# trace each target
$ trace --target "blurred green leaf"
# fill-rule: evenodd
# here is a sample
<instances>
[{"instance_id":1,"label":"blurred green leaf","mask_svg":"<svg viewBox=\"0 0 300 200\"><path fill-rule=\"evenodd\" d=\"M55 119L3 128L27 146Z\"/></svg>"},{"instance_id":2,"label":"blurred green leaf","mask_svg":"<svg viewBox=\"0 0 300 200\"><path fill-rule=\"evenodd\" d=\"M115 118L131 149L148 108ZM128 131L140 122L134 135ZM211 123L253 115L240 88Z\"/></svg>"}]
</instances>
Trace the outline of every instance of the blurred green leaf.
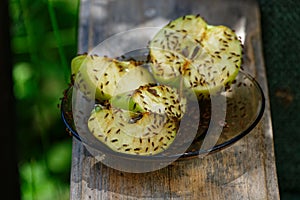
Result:
<instances>
[{"instance_id":1,"label":"blurred green leaf","mask_svg":"<svg viewBox=\"0 0 300 200\"><path fill-rule=\"evenodd\" d=\"M23 183L21 188L22 196L22 200L30 200L34 199L43 200L51 200L55 199L60 200L64 200L69 199L69 191L67 187L62 185L54 179L50 177L51 176L47 173L47 169L44 163L40 161L36 161L32 160L33 161L22 164L20 168L20 174L22 182Z\"/></svg>"},{"instance_id":2,"label":"blurred green leaf","mask_svg":"<svg viewBox=\"0 0 300 200\"><path fill-rule=\"evenodd\" d=\"M21 63L17 63L14 67L13 71L14 89L14 93L17 99L21 99L26 98L31 95L32 95L31 91L33 91L33 88L32 88L34 84L32 79L34 74L33 72L32 65L31 67L30 63L22 62Z\"/></svg>"},{"instance_id":3,"label":"blurred green leaf","mask_svg":"<svg viewBox=\"0 0 300 200\"><path fill-rule=\"evenodd\" d=\"M47 153L48 161L48 165L49 169L53 172L58 173L68 172L68 170L71 164L71 156L72 152L71 149L72 149L70 141L66 141L58 143L57 143L51 147L49 151Z\"/></svg>"}]
</instances>

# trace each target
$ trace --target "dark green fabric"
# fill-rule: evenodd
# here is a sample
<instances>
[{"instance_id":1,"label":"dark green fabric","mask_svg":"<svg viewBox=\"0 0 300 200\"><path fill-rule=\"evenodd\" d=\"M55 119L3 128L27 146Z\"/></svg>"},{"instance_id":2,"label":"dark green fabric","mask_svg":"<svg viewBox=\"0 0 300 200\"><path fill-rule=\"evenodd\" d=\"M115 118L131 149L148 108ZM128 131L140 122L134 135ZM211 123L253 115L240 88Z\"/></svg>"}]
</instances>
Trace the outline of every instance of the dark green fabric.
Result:
<instances>
[{"instance_id":1,"label":"dark green fabric","mask_svg":"<svg viewBox=\"0 0 300 200\"><path fill-rule=\"evenodd\" d=\"M259 0L261 12L262 33L264 54L265 62L266 66L273 123L273 128L275 147L275 151L280 192L282 199L300 199L300 61L300 0Z\"/></svg>"}]
</instances>

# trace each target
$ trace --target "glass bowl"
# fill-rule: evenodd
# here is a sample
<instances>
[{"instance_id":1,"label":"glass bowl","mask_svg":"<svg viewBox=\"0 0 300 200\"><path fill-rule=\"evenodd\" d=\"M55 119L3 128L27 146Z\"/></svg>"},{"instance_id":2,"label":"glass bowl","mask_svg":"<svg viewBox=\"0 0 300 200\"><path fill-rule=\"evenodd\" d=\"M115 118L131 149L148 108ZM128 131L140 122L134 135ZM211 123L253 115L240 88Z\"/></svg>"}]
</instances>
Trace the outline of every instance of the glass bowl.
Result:
<instances>
[{"instance_id":1,"label":"glass bowl","mask_svg":"<svg viewBox=\"0 0 300 200\"><path fill-rule=\"evenodd\" d=\"M196 124L194 120L187 121L177 136L177 144L181 145L185 143L189 145L185 152L181 153L175 150L179 147L175 145L170 147L168 153L149 156L129 155L115 152L109 149L90 134L88 137L84 138L84 142L88 150L99 159L103 162L107 158L105 165L114 166L116 160L120 161L130 168L124 169L123 164L120 168L113 167L125 171L136 172L143 172L145 166L150 166L149 162L154 166L150 169L154 169L158 166L165 165L161 163L169 164L177 159L184 159L202 156L220 150L229 146L241 139L250 132L259 122L264 112L265 104L265 100L263 92L260 86L253 77L241 71L237 77L236 82L226 91L218 95L226 98L226 116L224 120L212 121L211 115L212 111L212 104L210 100L199 102L200 117L194 117L199 120ZM69 132L78 140L82 142L83 138L78 133L74 124L72 109L72 94L73 88L71 85L66 91L61 103L61 116ZM197 131L190 144L190 138L186 138L186 134L185 129L190 130L192 126L197 126ZM215 127L221 129L220 133L215 135L211 133ZM141 164L130 166L133 162L142 162L143 167L135 168ZM208 145L204 145L204 141L211 141ZM210 134L212 139L208 139ZM156 165L158 161L161 165ZM92 142L86 140L94 140Z\"/></svg>"},{"instance_id":2,"label":"glass bowl","mask_svg":"<svg viewBox=\"0 0 300 200\"><path fill-rule=\"evenodd\" d=\"M85 101L71 84L65 91L61 103L61 113L62 119L71 135L83 143L89 152L99 161L110 167L123 171L138 173L156 170L166 166L178 159L197 158L222 149L231 145L241 139L250 132L258 123L263 115L265 107L265 100L263 92L257 81L250 75L243 71L240 71L233 83L214 95L211 95L209 99L189 102L187 108L191 112L187 112L185 117L181 120L180 127L174 141L169 148L159 154L147 156L126 154L113 151L94 137L89 131L87 127L87 122L91 109L93 109L95 102ZM92 55L108 56L114 58L125 59L123 60L134 58L141 61L148 57L147 43L160 28L147 28L145 29L137 29L115 35L94 48L90 53ZM81 111L74 113L74 108L82 107L86 112ZM113 48L117 44L124 44L117 49ZM80 119L80 127L76 121L76 118ZM124 45L128 43L132 45Z\"/></svg>"}]
</instances>

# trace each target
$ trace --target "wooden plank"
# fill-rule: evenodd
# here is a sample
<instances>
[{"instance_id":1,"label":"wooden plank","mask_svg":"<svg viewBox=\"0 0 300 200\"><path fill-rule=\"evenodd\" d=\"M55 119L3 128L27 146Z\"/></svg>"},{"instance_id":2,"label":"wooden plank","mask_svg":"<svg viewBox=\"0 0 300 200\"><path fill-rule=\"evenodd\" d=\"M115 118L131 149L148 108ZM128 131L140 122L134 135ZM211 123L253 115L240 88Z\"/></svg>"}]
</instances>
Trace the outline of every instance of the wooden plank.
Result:
<instances>
[{"instance_id":1,"label":"wooden plank","mask_svg":"<svg viewBox=\"0 0 300 200\"><path fill-rule=\"evenodd\" d=\"M223 24L231 27L235 25L242 16L246 18L245 61L249 71L260 83L265 93L267 106L262 120L254 130L244 138L228 148L205 157L178 161L167 167L153 172L138 174L121 172L108 167L96 161L79 141L73 139L73 155L71 177L71 199L279 199L274 153L273 140L267 83L262 51L259 7L254 1L224 0L167 0L163 1L159 0L148 1L144 0L82 0L81 4L78 53L87 52L100 42L113 34L133 28L147 26L162 26L170 20L186 14L195 14L200 13L210 24Z\"/></svg>"}]
</instances>

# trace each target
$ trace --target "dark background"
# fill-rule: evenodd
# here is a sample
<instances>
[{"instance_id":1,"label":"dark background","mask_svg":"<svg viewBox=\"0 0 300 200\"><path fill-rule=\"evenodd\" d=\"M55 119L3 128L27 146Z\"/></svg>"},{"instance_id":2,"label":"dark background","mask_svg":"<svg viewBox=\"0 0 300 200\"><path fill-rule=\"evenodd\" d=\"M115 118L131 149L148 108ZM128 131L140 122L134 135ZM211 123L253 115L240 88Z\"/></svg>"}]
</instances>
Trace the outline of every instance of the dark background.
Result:
<instances>
[{"instance_id":1,"label":"dark background","mask_svg":"<svg viewBox=\"0 0 300 200\"><path fill-rule=\"evenodd\" d=\"M49 199L68 199L69 180L71 153L71 139L65 132L59 116L59 110L56 106L62 91L68 82L68 64L77 51L76 38L78 8L74 7L70 8L71 3L65 5L63 1L55 1L50 5L45 1L15 0L1 0L0 5L0 90L2 98L0 98L0 109L2 116L0 122L2 140L1 151L1 178L4 183L1 187L1 199ZM299 64L300 56L300 0L258 0L261 11L261 21L264 56L268 79L277 169L281 199L300 199L300 102L300 68ZM21 38L28 35L27 47ZM49 164L55 158L56 167ZM54 92L54 98L48 95ZM50 39L44 42L45 36Z\"/></svg>"},{"instance_id":2,"label":"dark background","mask_svg":"<svg viewBox=\"0 0 300 200\"><path fill-rule=\"evenodd\" d=\"M296 0L278 0L274 1L266 0L259 0L261 9L262 36L265 62L269 87L269 92L271 107L271 111L273 123L273 129L275 148L275 152L279 185L281 195L282 199L300 199L300 114L300 67L299 63L300 55L300 1Z\"/></svg>"}]
</instances>

